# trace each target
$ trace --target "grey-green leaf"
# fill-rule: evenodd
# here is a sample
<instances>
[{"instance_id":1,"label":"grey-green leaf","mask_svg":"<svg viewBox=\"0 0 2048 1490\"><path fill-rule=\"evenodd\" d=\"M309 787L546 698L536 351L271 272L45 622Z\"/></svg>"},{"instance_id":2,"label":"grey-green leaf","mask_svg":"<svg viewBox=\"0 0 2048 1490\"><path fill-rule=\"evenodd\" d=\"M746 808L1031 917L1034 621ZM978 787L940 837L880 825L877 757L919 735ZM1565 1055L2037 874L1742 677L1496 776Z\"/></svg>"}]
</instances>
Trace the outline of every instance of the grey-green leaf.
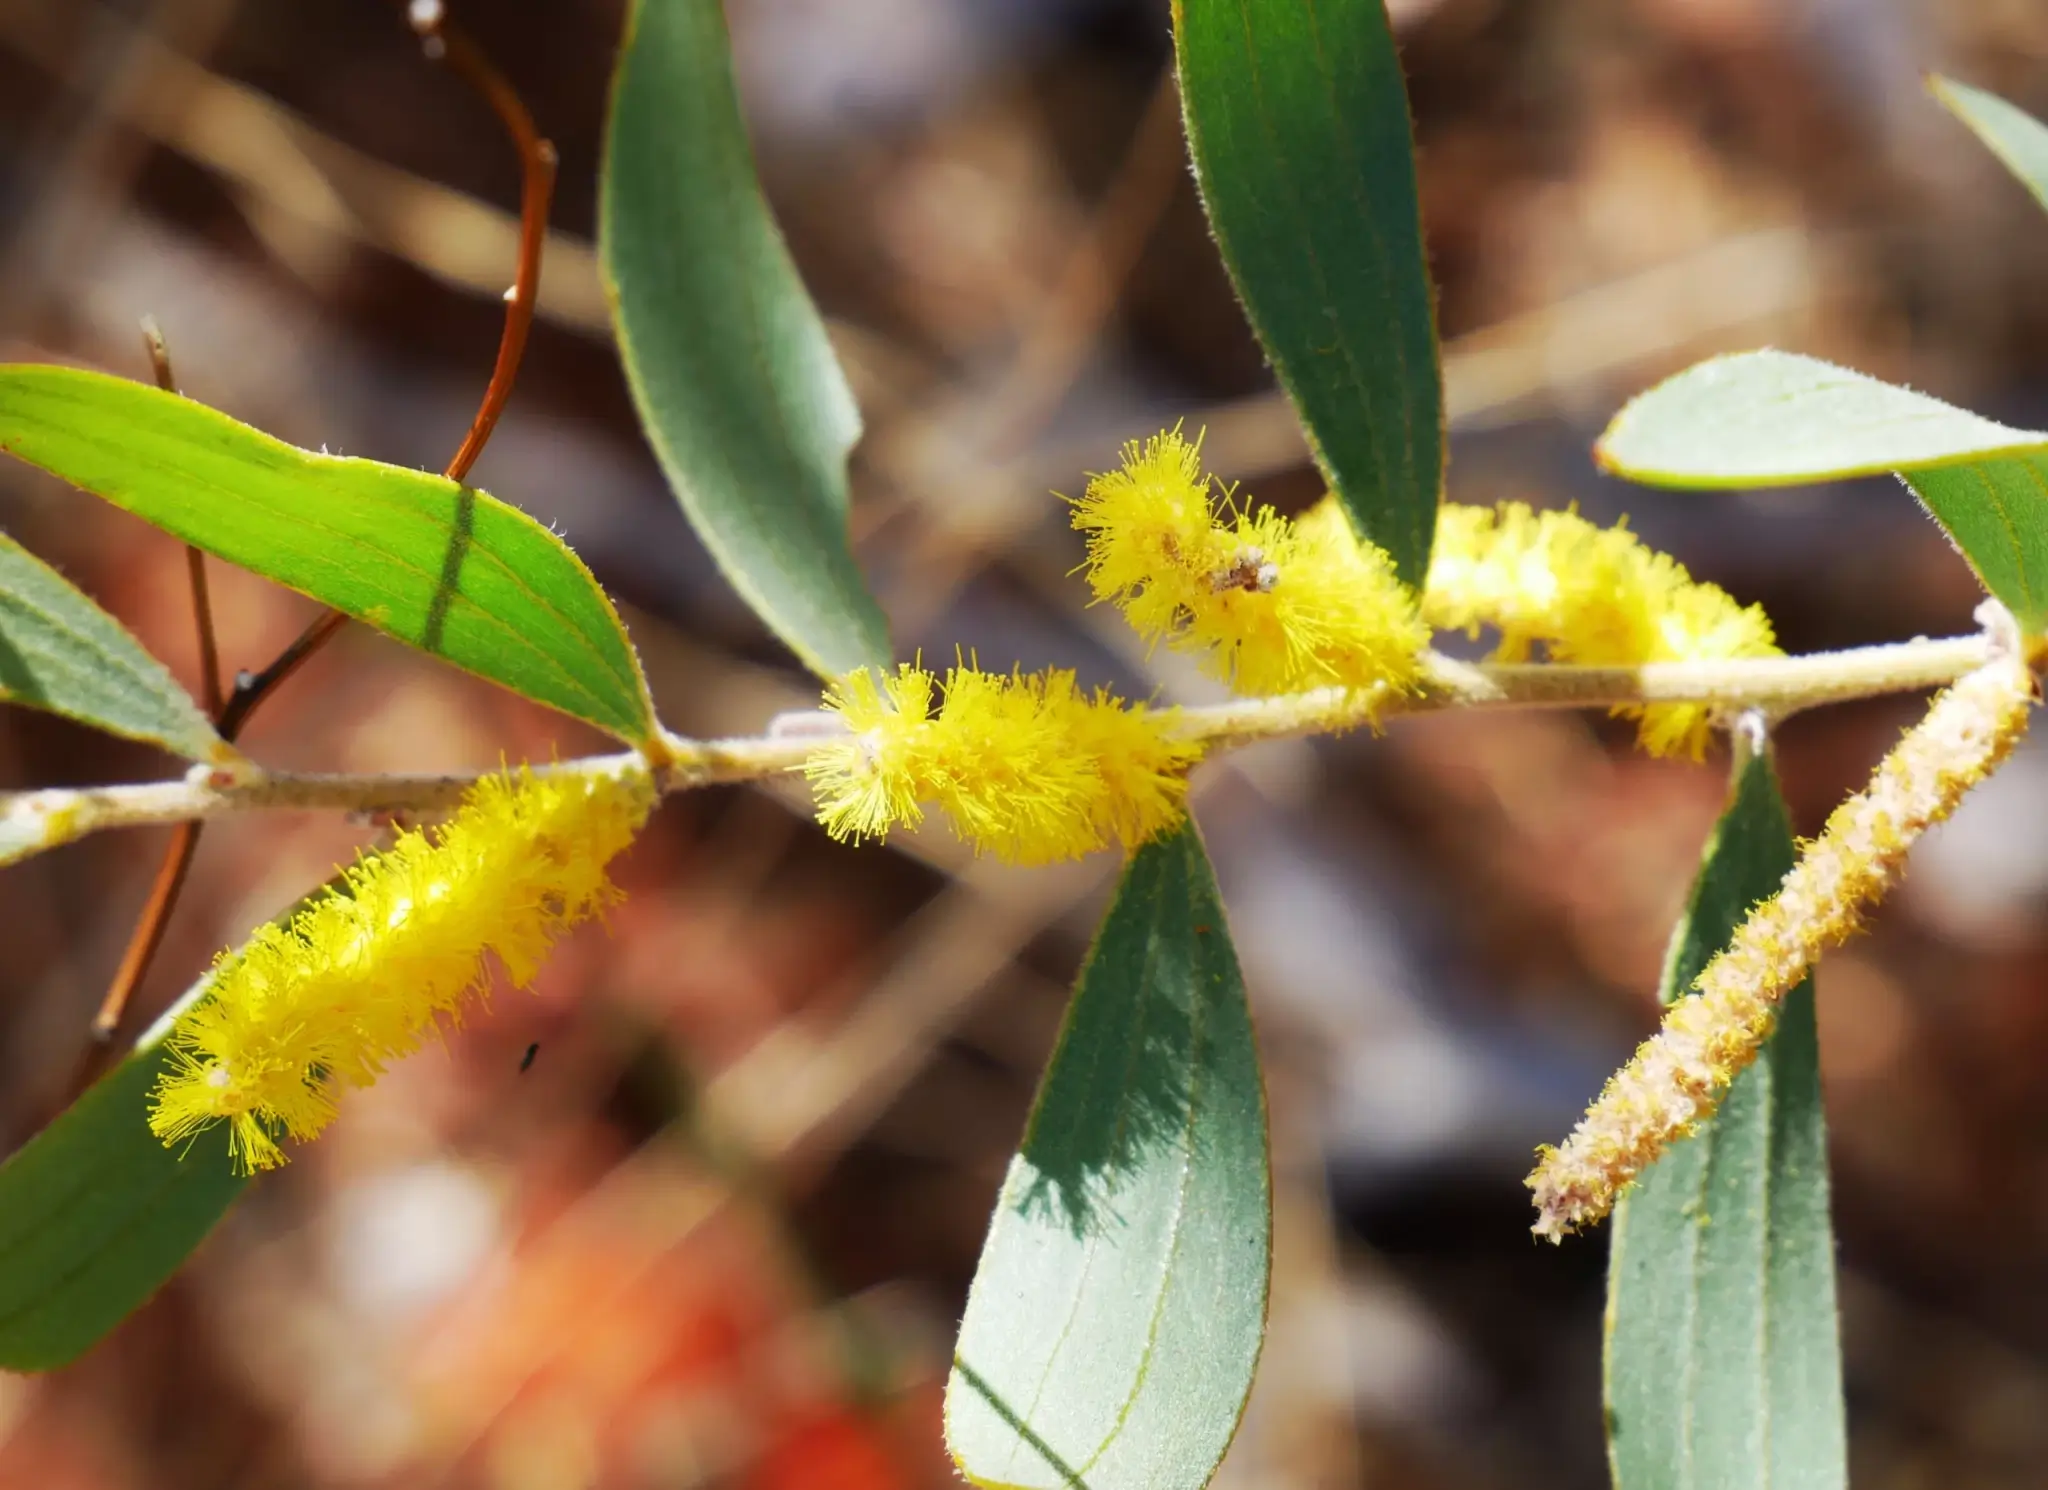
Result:
<instances>
[{"instance_id":1,"label":"grey-green leaf","mask_svg":"<svg viewBox=\"0 0 2048 1490\"><path fill-rule=\"evenodd\" d=\"M191 400L144 385L81 370L28 365L0 367L0 450L42 468L215 555L300 591L406 643L640 745L654 733L653 713L638 662L614 608L578 557L546 526L481 491L414 470L299 450Z\"/></svg>"},{"instance_id":2,"label":"grey-green leaf","mask_svg":"<svg viewBox=\"0 0 2048 1490\"><path fill-rule=\"evenodd\" d=\"M1915 470L2009 456L2048 447L2048 435L2004 426L1915 392L1804 355L1761 350L1718 356L1695 365L1631 400L1612 420L1594 448L1599 463L1611 472L1645 484L1700 488L1743 488L1793 485L1901 470Z\"/></svg>"},{"instance_id":3,"label":"grey-green leaf","mask_svg":"<svg viewBox=\"0 0 2048 1490\"><path fill-rule=\"evenodd\" d=\"M1263 1336L1270 1260L1270 1186L1263 1091L1249 1010L1210 866L1192 823L1134 854L1086 964L999 1200L970 1295L946 1395L946 1437L959 1469L978 1485L1106 1490L1196 1490L1209 1482L1242 1416Z\"/></svg>"},{"instance_id":4,"label":"grey-green leaf","mask_svg":"<svg viewBox=\"0 0 2048 1490\"><path fill-rule=\"evenodd\" d=\"M1605 1373L1609 1449L1616 1490L1840 1490L1846 1483L1846 1453L1835 1275L1812 979L1791 993L1762 1055L1732 1086L1717 1115L1655 1163L1618 1205L1611 1227ZM1681 997L1756 901L1771 894L1795 856L1789 823L1770 762L1760 755L1740 766L1730 804L1715 832L1667 962L1664 997Z\"/></svg>"},{"instance_id":5,"label":"grey-green leaf","mask_svg":"<svg viewBox=\"0 0 2048 1490\"><path fill-rule=\"evenodd\" d=\"M1994 95L1947 78L1932 75L1928 80L1929 91L1982 141L2044 207L2048 207L2048 128L2020 109Z\"/></svg>"},{"instance_id":6,"label":"grey-green leaf","mask_svg":"<svg viewBox=\"0 0 2048 1490\"><path fill-rule=\"evenodd\" d=\"M157 1045L132 1054L0 1166L0 1368L23 1371L53 1369L79 1357L152 1296L188 1257L247 1185L230 1160L224 1127L202 1134L175 1152L165 1148L147 1126L148 1100L165 1055Z\"/></svg>"},{"instance_id":7,"label":"grey-green leaf","mask_svg":"<svg viewBox=\"0 0 2048 1490\"><path fill-rule=\"evenodd\" d=\"M103 609L6 535L0 533L0 700L44 709L121 736L153 742L190 760L221 762L235 755L173 676Z\"/></svg>"},{"instance_id":8,"label":"grey-green leaf","mask_svg":"<svg viewBox=\"0 0 2048 1490\"><path fill-rule=\"evenodd\" d=\"M600 252L611 289L622 357L643 427L685 512L733 585L769 627L814 670L829 675L889 661L887 626L855 563L849 543L846 458L861 429L854 401L759 188L731 71L729 41L719 0L634 0L614 85L601 184Z\"/></svg>"},{"instance_id":9,"label":"grey-green leaf","mask_svg":"<svg viewBox=\"0 0 2048 1490\"><path fill-rule=\"evenodd\" d=\"M1177 59L1190 149L1212 229L1247 313L1305 427L1321 468L1360 533L1391 553L1401 579L1419 589L1426 578L1445 463L1442 392L1432 293L1426 271L1406 92L1383 0L1174 0Z\"/></svg>"},{"instance_id":10,"label":"grey-green leaf","mask_svg":"<svg viewBox=\"0 0 2048 1490\"><path fill-rule=\"evenodd\" d=\"M1615 417L1595 448L1601 465L1620 476L1654 485L1708 488L1771 488L1896 470L1938 519L1991 594L2006 604L2029 632L2048 622L2048 434L2003 426L1929 397L1808 357L1771 350L1710 358L1637 397Z\"/></svg>"}]
</instances>

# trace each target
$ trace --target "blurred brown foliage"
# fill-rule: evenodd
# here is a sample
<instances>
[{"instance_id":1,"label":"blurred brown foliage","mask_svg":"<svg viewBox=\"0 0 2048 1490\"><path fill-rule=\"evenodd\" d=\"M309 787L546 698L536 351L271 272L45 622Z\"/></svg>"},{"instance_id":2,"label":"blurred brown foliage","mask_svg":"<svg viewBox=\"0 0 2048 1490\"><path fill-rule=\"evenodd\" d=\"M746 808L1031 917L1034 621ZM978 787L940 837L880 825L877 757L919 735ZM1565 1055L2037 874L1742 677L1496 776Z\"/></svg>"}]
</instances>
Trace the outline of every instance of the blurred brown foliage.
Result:
<instances>
[{"instance_id":1,"label":"blurred brown foliage","mask_svg":"<svg viewBox=\"0 0 2048 1490\"><path fill-rule=\"evenodd\" d=\"M332 1134L254 1190L164 1295L74 1369L0 1381L0 1484L47 1487L342 1485L888 1487L949 1484L936 1404L981 1229L1114 864L1000 872L934 835L858 852L825 841L796 790L710 792L671 802L620 872L631 899L546 971L352 1103ZM2048 18L2011 0L1401 0L1453 420L1452 492L1615 514L1773 616L1794 649L1966 630L1974 583L1893 483L1749 497L1643 494L1594 477L1586 443L1627 393L1709 351L1770 342L1835 358L2036 427L2048 419L2048 221L1918 89L1939 68L2048 112ZM1519 1176L1648 1024L1660 951L1723 791L1720 770L1640 760L1602 719L1536 716L1402 721L1384 737L1267 746L1206 768L1197 794L1260 1015L1275 1108L1278 1249L1272 1339L1225 1487L1599 1485L1600 1241L1534 1249ZM1082 605L1060 503L1122 440L1186 418L1220 472L1289 507L1317 488L1212 252L1180 155L1161 4L1131 0L730 0L742 82L769 191L848 364L869 423L856 463L856 537L906 654L962 648L1184 698L1202 687ZM136 319L162 321L187 391L296 442L438 468L487 375L511 256L517 167L484 108L422 58L393 10L364 0L0 0L0 357L84 362L143 378ZM1862 1487L2034 1485L2048 1460L2048 987L2048 752L2034 750L1925 846L1906 895L1821 973L1856 1477ZM715 576L640 443L608 340L590 245L605 84L621 5L497 3L455 11L516 82L563 158L539 328L514 401L475 479L559 526L628 609L666 718L685 732L747 732L813 693ZM156 842L103 837L0 875L0 1148L19 1144L54 1107L152 872ZM354 771L472 766L595 749L583 729L354 630L297 677L246 737L266 762ZM374 826L282 814L212 830L143 1002L160 1008L210 957L374 838ZM183 567L174 542L13 466L0 472L0 519L195 678ZM1781 741L1787 792L1808 831L1869 767L1915 705L1895 699L1797 719ZM142 749L17 711L0 720L0 774L9 786L143 779L174 768ZM215 605L230 666L257 666L310 615L300 599L215 565Z\"/></svg>"}]
</instances>

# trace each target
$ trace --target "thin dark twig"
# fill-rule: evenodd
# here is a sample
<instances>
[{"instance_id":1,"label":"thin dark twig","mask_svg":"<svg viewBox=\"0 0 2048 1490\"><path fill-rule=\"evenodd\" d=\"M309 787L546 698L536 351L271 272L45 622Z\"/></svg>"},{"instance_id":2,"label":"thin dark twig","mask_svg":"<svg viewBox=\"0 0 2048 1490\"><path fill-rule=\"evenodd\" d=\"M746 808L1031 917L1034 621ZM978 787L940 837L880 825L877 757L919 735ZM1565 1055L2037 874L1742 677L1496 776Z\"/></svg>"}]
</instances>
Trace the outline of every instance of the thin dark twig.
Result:
<instances>
[{"instance_id":1,"label":"thin dark twig","mask_svg":"<svg viewBox=\"0 0 2048 1490\"><path fill-rule=\"evenodd\" d=\"M208 716L217 722L223 714L224 700L204 552L188 543L186 553L200 661L202 696ZM143 316L140 329L158 387L168 393L180 393L164 334L153 316Z\"/></svg>"},{"instance_id":2,"label":"thin dark twig","mask_svg":"<svg viewBox=\"0 0 2048 1490\"><path fill-rule=\"evenodd\" d=\"M506 295L506 319L493 374L468 433L443 473L451 480L462 481L488 441L510 395L537 308L537 296L548 216L557 167L554 145L540 136L531 115L514 88L467 36L447 23L443 6L432 0L412 5L409 15L431 58L442 61L484 97L515 144L522 163L521 232L515 280Z\"/></svg>"},{"instance_id":3,"label":"thin dark twig","mask_svg":"<svg viewBox=\"0 0 2048 1490\"><path fill-rule=\"evenodd\" d=\"M514 281L506 296L505 320L492 375L463 441L443 471L448 480L462 481L486 445L512 391L533 322L557 158L553 144L540 136L530 113L511 84L466 36L448 25L440 0L414 0L407 14L430 59L443 61L485 99L515 144L522 166L520 243ZM129 1001L158 950L196 848L200 824L192 821L177 830L123 958L92 1027L93 1043L81 1065L77 1090L97 1074L121 1024ZM241 675L223 702L200 556L192 550L195 602L202 617L202 650L208 677L208 704L222 738L234 741L254 711L340 630L349 618L341 611L327 610L258 673ZM171 387L168 356L153 325L145 333L161 386Z\"/></svg>"},{"instance_id":4,"label":"thin dark twig","mask_svg":"<svg viewBox=\"0 0 2048 1490\"><path fill-rule=\"evenodd\" d=\"M111 1044L132 996L162 943L173 907L182 889L195 853L202 823L195 821L178 824L159 868L147 900L91 1028L92 1043L87 1052L80 1085L97 1074L98 1057Z\"/></svg>"},{"instance_id":5,"label":"thin dark twig","mask_svg":"<svg viewBox=\"0 0 2048 1490\"><path fill-rule=\"evenodd\" d=\"M203 701L209 715L218 720L224 712L225 704L219 666L219 658L210 605L210 592L203 550L188 544L186 556L189 582L193 598L199 645Z\"/></svg>"},{"instance_id":6,"label":"thin dark twig","mask_svg":"<svg viewBox=\"0 0 2048 1490\"><path fill-rule=\"evenodd\" d=\"M180 892L196 848L199 824L181 824L174 832L146 903L92 1025L93 1052L104 1046L119 1023L134 989L155 955L167 927L169 911ZM186 545L186 556L201 663L201 681L206 710L217 726L224 716L224 702L204 554L196 546ZM164 333L153 317L144 316L141 323L141 333L157 385L166 392L180 393Z\"/></svg>"},{"instance_id":7,"label":"thin dark twig","mask_svg":"<svg viewBox=\"0 0 2048 1490\"><path fill-rule=\"evenodd\" d=\"M253 711L330 639L350 619L342 612L328 609L318 617L258 674L240 676L223 712L218 730L226 740L235 741Z\"/></svg>"},{"instance_id":8,"label":"thin dark twig","mask_svg":"<svg viewBox=\"0 0 2048 1490\"><path fill-rule=\"evenodd\" d=\"M443 471L448 480L462 481L486 445L512 391L536 311L538 286L557 161L553 145L539 135L531 115L510 83L465 35L449 25L440 3L414 3L408 15L430 58L442 61L474 87L496 113L519 152L522 165L521 230L515 281L507 293L505 320L493 373L464 439ZM239 681L222 720L222 733L231 741L248 715L336 632L347 618L331 611L315 621L267 667L246 681Z\"/></svg>"}]
</instances>

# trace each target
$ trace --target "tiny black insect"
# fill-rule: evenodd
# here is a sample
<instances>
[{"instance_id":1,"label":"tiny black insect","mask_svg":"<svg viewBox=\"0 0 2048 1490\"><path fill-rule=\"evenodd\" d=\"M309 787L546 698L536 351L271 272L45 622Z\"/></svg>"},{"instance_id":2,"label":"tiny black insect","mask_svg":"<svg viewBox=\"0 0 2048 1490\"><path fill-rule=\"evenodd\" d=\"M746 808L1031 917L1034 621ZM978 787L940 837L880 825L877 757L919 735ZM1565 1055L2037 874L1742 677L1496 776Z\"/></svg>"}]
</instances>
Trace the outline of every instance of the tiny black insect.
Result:
<instances>
[{"instance_id":1,"label":"tiny black insect","mask_svg":"<svg viewBox=\"0 0 2048 1490\"><path fill-rule=\"evenodd\" d=\"M533 1065L539 1049L539 1042L534 1042L528 1046L519 1064L518 1071L523 1074Z\"/></svg>"}]
</instances>

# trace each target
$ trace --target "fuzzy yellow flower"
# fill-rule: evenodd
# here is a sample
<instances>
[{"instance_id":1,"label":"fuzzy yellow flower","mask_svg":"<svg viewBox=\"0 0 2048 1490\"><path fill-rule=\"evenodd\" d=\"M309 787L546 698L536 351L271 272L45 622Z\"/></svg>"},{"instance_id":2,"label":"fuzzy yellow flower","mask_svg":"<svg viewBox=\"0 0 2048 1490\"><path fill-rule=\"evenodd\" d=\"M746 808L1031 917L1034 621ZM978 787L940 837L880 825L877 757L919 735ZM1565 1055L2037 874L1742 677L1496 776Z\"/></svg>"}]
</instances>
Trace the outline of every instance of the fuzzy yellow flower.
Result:
<instances>
[{"instance_id":1,"label":"fuzzy yellow flower","mask_svg":"<svg viewBox=\"0 0 2048 1490\"><path fill-rule=\"evenodd\" d=\"M924 818L920 798L933 794L925 766L936 688L933 674L905 663L895 674L880 676L865 667L844 675L825 691L823 709L844 721L851 738L826 743L811 755L805 767L820 800L819 820L831 836L843 842L885 837L891 825L918 826Z\"/></svg>"},{"instance_id":2,"label":"fuzzy yellow flower","mask_svg":"<svg viewBox=\"0 0 2048 1490\"><path fill-rule=\"evenodd\" d=\"M1184 574L1209 575L1223 562L1226 542L1214 519L1209 480L1201 468L1199 443L1191 444L1176 430L1124 445L1120 468L1090 478L1083 497L1074 503L1073 526L1087 535L1087 575L1096 599L1115 601L1140 633L1152 638L1170 633L1180 623Z\"/></svg>"},{"instance_id":3,"label":"fuzzy yellow flower","mask_svg":"<svg viewBox=\"0 0 2048 1490\"><path fill-rule=\"evenodd\" d=\"M1535 512L1521 503L1505 503L1494 509L1450 506L1442 508L1422 610L1432 628L1476 633L1489 624L1500 633L1497 661L1525 661L1539 643L1556 663L1625 667L1651 662L1731 660L1779 655L1768 618L1759 606L1741 606L1715 585L1694 581L1678 562L1645 546L1625 526L1603 529L1571 512ZM1639 719L1639 740L1652 754L1701 756L1711 723L1710 710L1701 704L1621 705L1614 712Z\"/></svg>"},{"instance_id":4,"label":"fuzzy yellow flower","mask_svg":"<svg viewBox=\"0 0 2048 1490\"><path fill-rule=\"evenodd\" d=\"M1330 501L1296 522L1267 507L1214 500L1196 447L1173 431L1125 447L1120 469L1093 477L1073 507L1072 526L1088 535L1086 571L1095 598L1116 603L1139 634L1198 657L1209 672L1246 694L1267 695L1321 687L1412 687L1428 637L1411 594L1399 581L1385 552L1356 538L1341 511Z\"/></svg>"},{"instance_id":5,"label":"fuzzy yellow flower","mask_svg":"<svg viewBox=\"0 0 2048 1490\"><path fill-rule=\"evenodd\" d=\"M222 956L211 990L177 1020L166 1040L170 1061L153 1095L149 1126L169 1147L220 1121L231 1124L231 1150L244 1172L284 1163L279 1138L311 1139L333 1118L340 1089L370 1085L389 1063L417 1049L486 979L484 953L492 953L516 985L530 983L558 936L615 898L604 866L632 841L656 799L647 775L532 774L480 779L455 815L430 833L405 831L388 851L364 859L286 923L266 926L239 952Z\"/></svg>"},{"instance_id":6,"label":"fuzzy yellow flower","mask_svg":"<svg viewBox=\"0 0 2048 1490\"><path fill-rule=\"evenodd\" d=\"M864 670L848 674L826 691L825 709L843 719L849 734L820 744L806 762L822 825L841 841L886 837L891 825L921 823L926 803L939 807L962 839L1011 862L1036 864L1078 857L1117 840L1132 848L1182 819L1186 772L1200 756L1200 747L1169 733L1170 715L1123 703L1105 691L1085 695L1070 672L992 674L966 666L950 669L943 682L922 668L906 664L882 678Z\"/></svg>"}]
</instances>

